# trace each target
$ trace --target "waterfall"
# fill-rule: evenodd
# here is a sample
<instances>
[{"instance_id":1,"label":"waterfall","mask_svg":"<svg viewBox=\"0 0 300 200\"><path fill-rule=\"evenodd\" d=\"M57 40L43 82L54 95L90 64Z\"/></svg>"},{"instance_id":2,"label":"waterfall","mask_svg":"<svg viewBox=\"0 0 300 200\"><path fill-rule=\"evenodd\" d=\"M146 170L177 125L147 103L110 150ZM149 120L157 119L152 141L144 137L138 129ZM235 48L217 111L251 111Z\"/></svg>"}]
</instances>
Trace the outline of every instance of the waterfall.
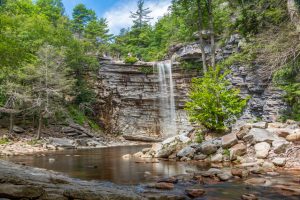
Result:
<instances>
[{"instance_id":1,"label":"waterfall","mask_svg":"<svg viewBox=\"0 0 300 200\"><path fill-rule=\"evenodd\" d=\"M173 136L177 134L176 115L176 109L174 95L174 84L172 72L172 63L169 59L169 61L163 61L159 62L156 64L158 73L159 85L159 92L160 114L160 127L161 135L166 138L169 137Z\"/></svg>"}]
</instances>

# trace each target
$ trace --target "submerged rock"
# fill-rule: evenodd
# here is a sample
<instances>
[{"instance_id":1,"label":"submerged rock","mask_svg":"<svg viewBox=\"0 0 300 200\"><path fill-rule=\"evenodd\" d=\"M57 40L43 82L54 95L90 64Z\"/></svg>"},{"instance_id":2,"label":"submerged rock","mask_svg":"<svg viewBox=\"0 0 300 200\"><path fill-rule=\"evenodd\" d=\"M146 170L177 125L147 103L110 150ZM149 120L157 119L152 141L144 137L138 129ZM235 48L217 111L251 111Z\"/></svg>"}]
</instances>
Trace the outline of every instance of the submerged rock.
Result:
<instances>
[{"instance_id":1,"label":"submerged rock","mask_svg":"<svg viewBox=\"0 0 300 200\"><path fill-rule=\"evenodd\" d=\"M205 194L205 190L203 189L198 189L190 188L192 189L187 189L184 191L188 194L187 195L193 198L196 198L204 195Z\"/></svg>"}]
</instances>

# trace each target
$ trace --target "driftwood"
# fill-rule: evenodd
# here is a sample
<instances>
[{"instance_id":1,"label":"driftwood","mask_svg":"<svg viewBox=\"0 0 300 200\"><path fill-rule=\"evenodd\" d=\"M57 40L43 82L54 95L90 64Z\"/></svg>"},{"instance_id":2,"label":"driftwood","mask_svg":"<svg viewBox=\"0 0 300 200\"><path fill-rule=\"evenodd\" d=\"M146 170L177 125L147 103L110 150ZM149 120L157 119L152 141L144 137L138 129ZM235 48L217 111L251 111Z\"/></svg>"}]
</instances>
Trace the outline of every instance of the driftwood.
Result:
<instances>
[{"instance_id":1,"label":"driftwood","mask_svg":"<svg viewBox=\"0 0 300 200\"><path fill-rule=\"evenodd\" d=\"M156 142L160 142L163 140L159 138L148 137L150 136L138 135L123 135L123 138L127 140L134 141L149 142L151 143Z\"/></svg>"}]
</instances>

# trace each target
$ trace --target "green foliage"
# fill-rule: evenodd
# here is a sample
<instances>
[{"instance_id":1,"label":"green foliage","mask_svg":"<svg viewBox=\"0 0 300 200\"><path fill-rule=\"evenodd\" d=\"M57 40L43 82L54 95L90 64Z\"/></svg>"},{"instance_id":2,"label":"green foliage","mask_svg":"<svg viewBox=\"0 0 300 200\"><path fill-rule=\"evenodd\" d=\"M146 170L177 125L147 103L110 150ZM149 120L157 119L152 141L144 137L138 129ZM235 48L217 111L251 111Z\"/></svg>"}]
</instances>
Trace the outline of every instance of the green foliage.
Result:
<instances>
[{"instance_id":1,"label":"green foliage","mask_svg":"<svg viewBox=\"0 0 300 200\"><path fill-rule=\"evenodd\" d=\"M228 156L229 158L230 154L230 150L228 149L223 149L223 154L224 156Z\"/></svg>"},{"instance_id":2,"label":"green foliage","mask_svg":"<svg viewBox=\"0 0 300 200\"><path fill-rule=\"evenodd\" d=\"M8 138L4 137L2 138L0 138L0 145L4 145L9 143L10 142Z\"/></svg>"},{"instance_id":3,"label":"green foliage","mask_svg":"<svg viewBox=\"0 0 300 200\"><path fill-rule=\"evenodd\" d=\"M72 26L74 32L79 34L80 35L82 34L87 24L91 21L96 20L96 15L94 11L90 9L87 9L85 5L83 4L77 4L73 10L72 17L73 17Z\"/></svg>"},{"instance_id":4,"label":"green foliage","mask_svg":"<svg viewBox=\"0 0 300 200\"><path fill-rule=\"evenodd\" d=\"M137 62L139 60L135 57L129 56L125 58L124 62L127 64L133 64Z\"/></svg>"},{"instance_id":5,"label":"green foliage","mask_svg":"<svg viewBox=\"0 0 300 200\"><path fill-rule=\"evenodd\" d=\"M70 106L69 109L70 116L74 121L76 123L82 126L86 125L87 124L89 125L91 129L95 131L99 131L100 129L99 125L92 120L82 111L74 106Z\"/></svg>"},{"instance_id":6,"label":"green foliage","mask_svg":"<svg viewBox=\"0 0 300 200\"><path fill-rule=\"evenodd\" d=\"M239 90L230 87L230 83L226 80L226 76L230 72L226 71L225 73L221 74L219 69L215 70L217 71L211 70L205 74L203 78L194 78L192 81L192 85L191 90L189 94L190 101L186 103L185 108L187 111L191 121L196 122L203 125L207 128L213 130L220 131L224 131L230 125L234 122L236 118L243 110L247 103L247 99L241 99L239 96Z\"/></svg>"},{"instance_id":7,"label":"green foliage","mask_svg":"<svg viewBox=\"0 0 300 200\"><path fill-rule=\"evenodd\" d=\"M144 66L146 67L139 67L139 69L138 70L146 75L151 74L155 71L154 70L152 67L148 67Z\"/></svg>"},{"instance_id":8,"label":"green foliage","mask_svg":"<svg viewBox=\"0 0 300 200\"><path fill-rule=\"evenodd\" d=\"M273 81L286 92L285 96L285 100L291 108L291 109L285 111L283 117L285 119L289 119L300 120L300 66L300 62L299 58L291 62L284 67L277 71L274 76Z\"/></svg>"},{"instance_id":9,"label":"green foliage","mask_svg":"<svg viewBox=\"0 0 300 200\"><path fill-rule=\"evenodd\" d=\"M202 132L200 131L198 131L195 135L195 142L198 143L202 143L204 141L204 137Z\"/></svg>"}]
</instances>

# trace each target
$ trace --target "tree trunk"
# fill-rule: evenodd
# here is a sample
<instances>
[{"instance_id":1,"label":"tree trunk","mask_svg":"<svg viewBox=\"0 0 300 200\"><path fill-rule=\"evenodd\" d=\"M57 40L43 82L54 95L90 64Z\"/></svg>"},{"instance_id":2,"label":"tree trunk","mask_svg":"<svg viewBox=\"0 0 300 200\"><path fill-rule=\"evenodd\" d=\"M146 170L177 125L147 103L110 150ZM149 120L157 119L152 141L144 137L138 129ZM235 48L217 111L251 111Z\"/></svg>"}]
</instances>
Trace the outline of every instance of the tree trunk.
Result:
<instances>
[{"instance_id":1,"label":"tree trunk","mask_svg":"<svg viewBox=\"0 0 300 200\"><path fill-rule=\"evenodd\" d=\"M216 66L215 51L215 43L214 26L214 20L212 8L212 0L207 0L208 15L209 19L210 36L211 42L211 65L214 70L216 70Z\"/></svg>"},{"instance_id":2,"label":"tree trunk","mask_svg":"<svg viewBox=\"0 0 300 200\"><path fill-rule=\"evenodd\" d=\"M42 114L40 109L39 112L39 117L38 124L37 135L37 139L40 140L41 138L41 134L42 120Z\"/></svg>"},{"instance_id":3,"label":"tree trunk","mask_svg":"<svg viewBox=\"0 0 300 200\"><path fill-rule=\"evenodd\" d=\"M14 114L12 113L10 113L10 119L9 132L10 137L13 133L13 120Z\"/></svg>"},{"instance_id":4,"label":"tree trunk","mask_svg":"<svg viewBox=\"0 0 300 200\"><path fill-rule=\"evenodd\" d=\"M201 52L202 56L203 66L203 72L206 73L207 71L206 57L205 50L204 42L202 34L203 27L202 18L201 2L200 1L202 0L197 0L198 14L199 35L200 45Z\"/></svg>"}]
</instances>

